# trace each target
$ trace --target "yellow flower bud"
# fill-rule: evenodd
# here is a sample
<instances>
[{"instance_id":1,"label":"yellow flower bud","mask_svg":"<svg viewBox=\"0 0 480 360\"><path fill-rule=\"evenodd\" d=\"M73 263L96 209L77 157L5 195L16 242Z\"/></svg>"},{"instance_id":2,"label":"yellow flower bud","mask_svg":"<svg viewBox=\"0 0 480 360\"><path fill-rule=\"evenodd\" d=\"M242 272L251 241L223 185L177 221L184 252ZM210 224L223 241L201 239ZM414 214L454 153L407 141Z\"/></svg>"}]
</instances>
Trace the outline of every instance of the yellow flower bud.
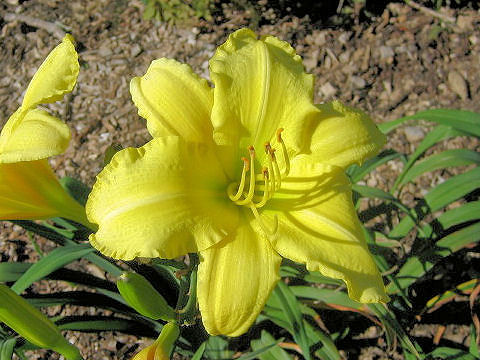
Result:
<instances>
[{"instance_id":1,"label":"yellow flower bud","mask_svg":"<svg viewBox=\"0 0 480 360\"><path fill-rule=\"evenodd\" d=\"M174 348L175 342L180 334L178 325L176 323L168 322L163 328L160 335L154 343L141 351L130 360L168 360Z\"/></svg>"}]
</instances>

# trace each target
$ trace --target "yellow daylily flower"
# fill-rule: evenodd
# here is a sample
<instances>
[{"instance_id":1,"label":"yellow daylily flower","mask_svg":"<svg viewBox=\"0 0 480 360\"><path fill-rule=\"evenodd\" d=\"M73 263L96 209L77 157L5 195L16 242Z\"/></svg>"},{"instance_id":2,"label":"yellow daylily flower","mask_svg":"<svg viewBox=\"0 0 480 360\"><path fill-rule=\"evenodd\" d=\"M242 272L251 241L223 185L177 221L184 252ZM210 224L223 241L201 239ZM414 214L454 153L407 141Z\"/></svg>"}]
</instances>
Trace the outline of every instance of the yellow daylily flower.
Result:
<instances>
[{"instance_id":1,"label":"yellow daylily flower","mask_svg":"<svg viewBox=\"0 0 480 360\"><path fill-rule=\"evenodd\" d=\"M381 277L368 250L352 201L351 187L344 170L353 163L360 163L377 153L385 143L385 138L365 114L336 102L315 106L313 102L313 76L305 73L301 59L290 45L271 36L259 38L249 29L241 29L232 34L217 50L210 62L210 71L213 88L186 65L167 59L153 61L145 76L131 80L131 94L141 116L145 117L153 139L141 148L128 148L118 152L98 176L86 206L88 220L99 225L99 231L90 237L91 244L107 256L128 260L137 257L173 258L191 252L200 252L198 275L198 300L204 326L210 334L240 335L249 328L258 315L279 278L279 268L282 256L304 264L311 270L317 270L328 276L343 279L347 285L350 297L361 302L388 302Z\"/></svg>"},{"instance_id":2,"label":"yellow daylily flower","mask_svg":"<svg viewBox=\"0 0 480 360\"><path fill-rule=\"evenodd\" d=\"M178 325L172 322L169 322L163 326L161 333L154 343L147 347L142 350L134 356L131 360L168 360L174 348L177 339L180 333Z\"/></svg>"},{"instance_id":3,"label":"yellow daylily flower","mask_svg":"<svg viewBox=\"0 0 480 360\"><path fill-rule=\"evenodd\" d=\"M83 207L70 197L61 186L54 174L46 159L51 156L58 155L66 150L71 136L69 129L64 122L38 107L38 105L54 102L62 99L65 94L71 92L75 85L79 70L78 56L75 50L72 36L66 35L61 44L52 50L35 74L26 91L21 106L8 120L0 132L0 220L35 219L42 219L57 216L66 217L84 224L88 224Z\"/></svg>"}]
</instances>

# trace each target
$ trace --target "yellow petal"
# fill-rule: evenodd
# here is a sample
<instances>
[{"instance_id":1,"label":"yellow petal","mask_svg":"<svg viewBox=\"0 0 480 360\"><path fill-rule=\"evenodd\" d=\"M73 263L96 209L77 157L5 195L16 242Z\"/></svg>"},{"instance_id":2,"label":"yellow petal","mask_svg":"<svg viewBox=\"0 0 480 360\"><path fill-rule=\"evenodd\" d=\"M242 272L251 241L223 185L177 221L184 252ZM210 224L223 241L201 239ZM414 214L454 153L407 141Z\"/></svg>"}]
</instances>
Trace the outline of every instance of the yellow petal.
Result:
<instances>
[{"instance_id":1,"label":"yellow petal","mask_svg":"<svg viewBox=\"0 0 480 360\"><path fill-rule=\"evenodd\" d=\"M179 137L166 137L154 139L141 148L127 148L115 154L111 161L98 176L86 205L87 215L90 221L99 225L99 231L90 237L91 244L107 256L128 260L137 257L152 257L173 258L187 253L205 249L223 239L226 233L237 225L238 211L225 194L226 180L213 151L210 147L196 143L186 143Z\"/></svg>"},{"instance_id":2,"label":"yellow petal","mask_svg":"<svg viewBox=\"0 0 480 360\"><path fill-rule=\"evenodd\" d=\"M67 149L70 138L70 132L68 126L59 119L50 115L46 111L39 109L34 109L23 111L21 108L12 115L3 129L0 136L0 163L9 163L23 161L30 161L42 159L62 153Z\"/></svg>"},{"instance_id":3,"label":"yellow petal","mask_svg":"<svg viewBox=\"0 0 480 360\"><path fill-rule=\"evenodd\" d=\"M268 203L261 215L267 226L273 226L273 216L278 216L278 231L270 239L274 249L281 255L294 261L306 264L309 270L317 270L330 277L343 279L346 283L351 298L360 302L369 302L388 301L380 274L369 252L352 202L350 184L342 169L334 166L310 163L298 157L293 161L290 176L282 182L282 187Z\"/></svg>"},{"instance_id":4,"label":"yellow petal","mask_svg":"<svg viewBox=\"0 0 480 360\"><path fill-rule=\"evenodd\" d=\"M201 260L198 271L198 300L203 323L207 331L212 335L219 335L238 336L247 331L260 312L279 278L279 268L281 259L272 248L268 241L254 232L246 220L252 214L244 214L243 223L235 232L230 234L224 241L200 253Z\"/></svg>"},{"instance_id":5,"label":"yellow petal","mask_svg":"<svg viewBox=\"0 0 480 360\"><path fill-rule=\"evenodd\" d=\"M72 35L66 35L61 44L54 48L36 72L27 89L23 100L22 107L26 109L33 107L39 104L50 103L60 100L67 93L72 91L76 81L79 71L78 55L75 50Z\"/></svg>"},{"instance_id":6,"label":"yellow petal","mask_svg":"<svg viewBox=\"0 0 480 360\"><path fill-rule=\"evenodd\" d=\"M66 217L73 220L85 223L82 219L85 218L83 207L73 200L60 185L46 159L29 162L22 162L11 164L0 164L0 220L14 220L43 219L58 216Z\"/></svg>"},{"instance_id":7,"label":"yellow petal","mask_svg":"<svg viewBox=\"0 0 480 360\"><path fill-rule=\"evenodd\" d=\"M379 130L369 116L359 110L345 106L338 101L328 103L317 106L322 111L316 122L312 124L312 129L313 135L311 141L311 149L313 157L318 161L339 166L345 168L352 164L361 164L370 157L374 156L379 152L386 142L386 137Z\"/></svg>"},{"instance_id":8,"label":"yellow petal","mask_svg":"<svg viewBox=\"0 0 480 360\"><path fill-rule=\"evenodd\" d=\"M250 29L241 29L230 35L227 41L219 47L210 62L210 73L215 86L214 95L214 105L212 111L212 121L214 128L214 139L218 145L240 144L241 152L251 144L262 151L264 142L272 140L278 128L285 128L284 139L288 147L296 153L308 150L308 144L304 140L309 124L319 111L313 104L313 76L305 73L301 59L289 44L269 35L259 40ZM241 155L233 153L233 159L239 159ZM263 157L263 151L258 152L261 161Z\"/></svg>"},{"instance_id":9,"label":"yellow petal","mask_svg":"<svg viewBox=\"0 0 480 360\"><path fill-rule=\"evenodd\" d=\"M155 352L157 348L155 341L153 344L143 349L132 358L131 360L154 360L155 358Z\"/></svg>"},{"instance_id":10,"label":"yellow petal","mask_svg":"<svg viewBox=\"0 0 480 360\"><path fill-rule=\"evenodd\" d=\"M169 135L179 136L188 141L205 142L211 141L212 127L210 120L210 113L213 99L212 90L206 81L195 74L189 66L170 59L162 58L152 62L146 73L143 77L136 77L131 80L130 91L134 102L138 109L138 114L146 119L149 132L154 137Z\"/></svg>"}]
</instances>

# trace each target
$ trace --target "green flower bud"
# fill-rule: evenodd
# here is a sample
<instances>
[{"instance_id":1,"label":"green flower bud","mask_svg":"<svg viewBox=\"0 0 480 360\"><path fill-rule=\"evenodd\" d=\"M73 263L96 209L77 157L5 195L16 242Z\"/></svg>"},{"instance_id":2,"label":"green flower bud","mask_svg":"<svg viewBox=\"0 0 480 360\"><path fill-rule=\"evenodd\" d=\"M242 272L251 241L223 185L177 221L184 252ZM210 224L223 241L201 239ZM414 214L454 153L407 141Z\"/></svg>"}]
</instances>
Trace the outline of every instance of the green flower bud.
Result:
<instances>
[{"instance_id":1,"label":"green flower bud","mask_svg":"<svg viewBox=\"0 0 480 360\"><path fill-rule=\"evenodd\" d=\"M127 303L139 313L154 320L160 319L166 321L171 321L175 320L175 312L168 304L161 294L158 293L150 283L142 275L132 272L126 272L122 274L117 282L117 287L120 293Z\"/></svg>"},{"instance_id":2,"label":"green flower bud","mask_svg":"<svg viewBox=\"0 0 480 360\"><path fill-rule=\"evenodd\" d=\"M37 309L31 305L24 299L13 291L7 286L0 284L0 320L30 342L40 347L53 350L63 355L70 360L81 360L82 358L78 349L72 345L64 338L56 325Z\"/></svg>"}]
</instances>

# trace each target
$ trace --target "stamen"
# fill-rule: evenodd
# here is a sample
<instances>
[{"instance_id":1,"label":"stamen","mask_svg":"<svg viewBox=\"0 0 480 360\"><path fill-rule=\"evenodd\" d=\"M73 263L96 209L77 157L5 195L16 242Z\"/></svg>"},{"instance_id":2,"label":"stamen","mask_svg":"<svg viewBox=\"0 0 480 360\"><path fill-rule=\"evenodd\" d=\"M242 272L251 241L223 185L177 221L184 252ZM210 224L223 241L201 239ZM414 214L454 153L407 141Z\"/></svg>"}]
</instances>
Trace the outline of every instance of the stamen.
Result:
<instances>
[{"instance_id":1,"label":"stamen","mask_svg":"<svg viewBox=\"0 0 480 360\"><path fill-rule=\"evenodd\" d=\"M235 202L239 205L245 205L249 204L252 200L254 195L255 185L255 179L256 175L255 173L254 166L255 150L253 146L249 146L248 148L250 155L250 177L249 190L247 195L244 200L240 200Z\"/></svg>"},{"instance_id":2,"label":"stamen","mask_svg":"<svg viewBox=\"0 0 480 360\"><path fill-rule=\"evenodd\" d=\"M259 203L254 204L255 207L258 208L264 206L269 199L270 197L270 192L269 185L270 187L269 180L269 175L268 170L265 166L262 171L264 178L264 191L262 199Z\"/></svg>"},{"instance_id":3,"label":"stamen","mask_svg":"<svg viewBox=\"0 0 480 360\"><path fill-rule=\"evenodd\" d=\"M236 201L240 199L240 198L243 193L245 185L246 173L249 169L249 161L247 158L243 157L241 158L244 164L243 167L240 184L237 192L234 196L232 194L236 185L236 183L231 183L228 188L227 191L229 197L232 201Z\"/></svg>"},{"instance_id":4,"label":"stamen","mask_svg":"<svg viewBox=\"0 0 480 360\"><path fill-rule=\"evenodd\" d=\"M273 164L274 156L274 154L272 157L272 150L271 146L269 142L266 142L264 146L265 146L265 151L267 155L268 165L269 174L271 178L272 188L273 186L273 190L272 192L276 190L276 183L277 185L276 175Z\"/></svg>"},{"instance_id":5,"label":"stamen","mask_svg":"<svg viewBox=\"0 0 480 360\"><path fill-rule=\"evenodd\" d=\"M290 166L288 154L285 143L284 142L281 135L284 129L283 128L279 128L276 133L277 138L277 142L281 144L284 162L285 164L285 172L283 175L283 176L287 176L288 175L290 170Z\"/></svg>"},{"instance_id":6,"label":"stamen","mask_svg":"<svg viewBox=\"0 0 480 360\"><path fill-rule=\"evenodd\" d=\"M269 230L262 220L260 216L256 207L253 204L249 206L258 222L258 223L264 232L266 236L271 236L275 235L278 230L278 218L275 214L274 219L274 225L272 230Z\"/></svg>"},{"instance_id":7,"label":"stamen","mask_svg":"<svg viewBox=\"0 0 480 360\"><path fill-rule=\"evenodd\" d=\"M275 179L279 181L276 181L275 184L275 190L278 190L281 186L281 181L282 175L279 169L278 163L276 160L276 158L275 153L276 149L271 149L270 154L274 168L275 174Z\"/></svg>"}]
</instances>

